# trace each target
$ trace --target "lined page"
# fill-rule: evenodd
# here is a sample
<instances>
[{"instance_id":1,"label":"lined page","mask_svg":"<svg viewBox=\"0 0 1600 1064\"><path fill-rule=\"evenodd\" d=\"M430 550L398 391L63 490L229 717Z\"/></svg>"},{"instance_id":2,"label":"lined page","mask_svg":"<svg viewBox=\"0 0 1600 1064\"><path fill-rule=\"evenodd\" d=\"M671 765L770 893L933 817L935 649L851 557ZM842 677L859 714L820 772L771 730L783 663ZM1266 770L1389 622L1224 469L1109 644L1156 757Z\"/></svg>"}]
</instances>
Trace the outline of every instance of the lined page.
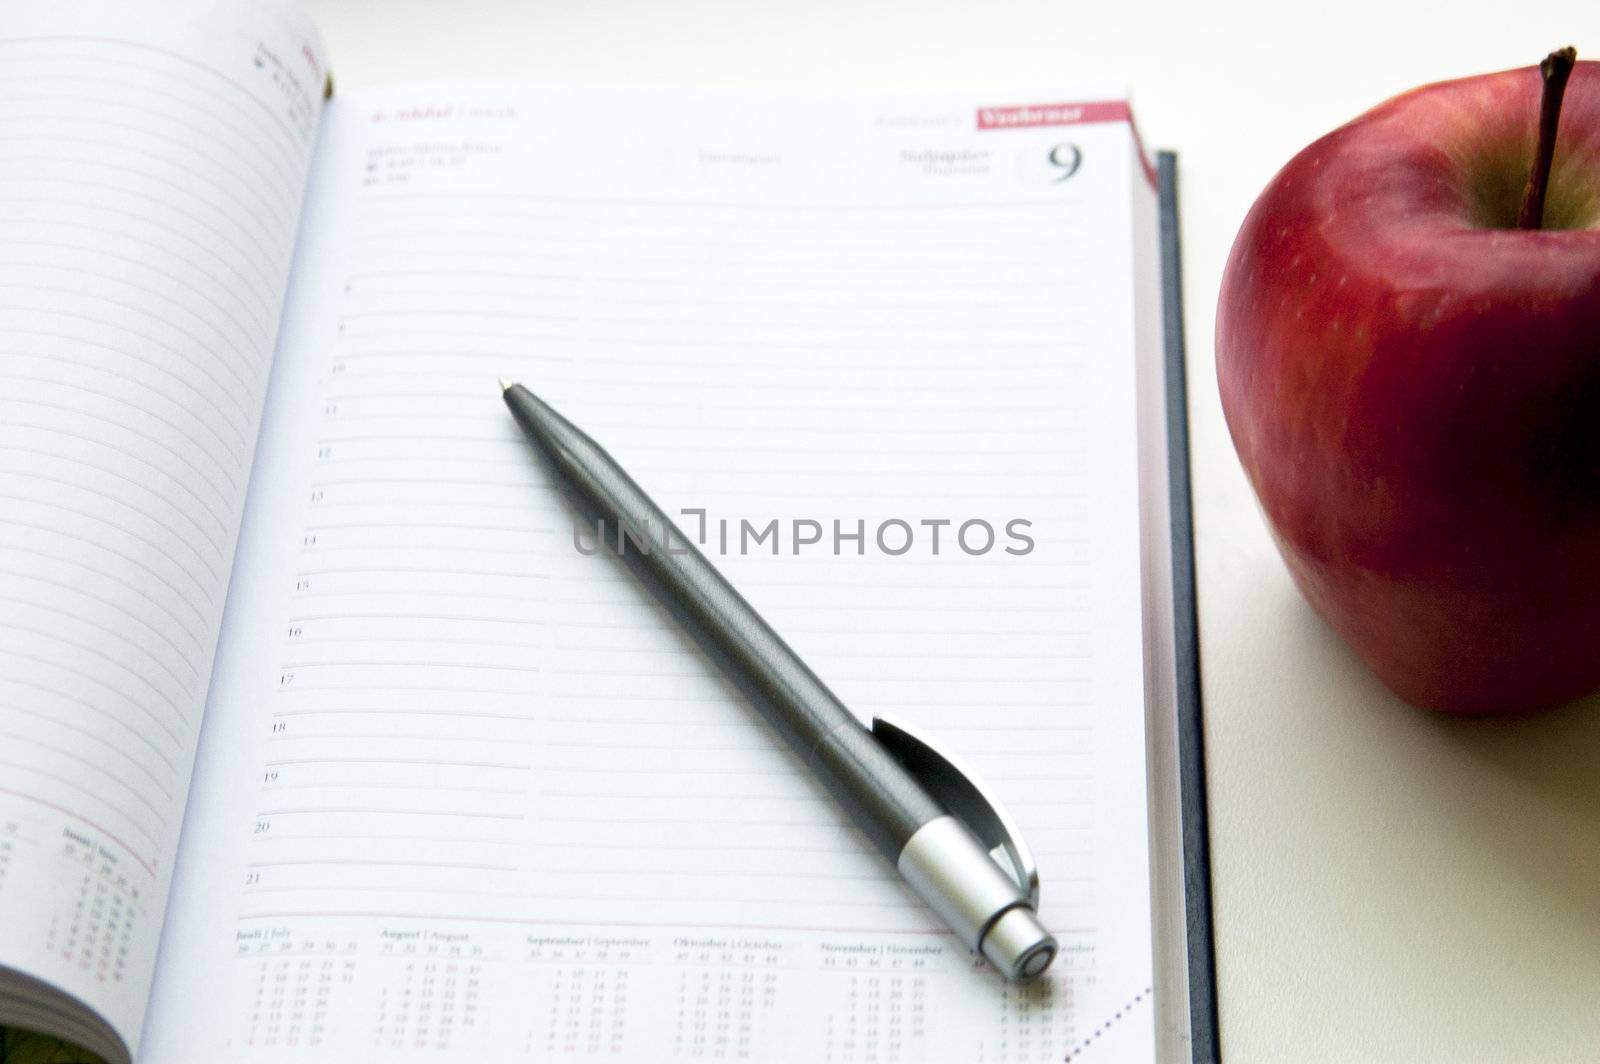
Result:
<instances>
[{"instance_id":1,"label":"lined page","mask_svg":"<svg viewBox=\"0 0 1600 1064\"><path fill-rule=\"evenodd\" d=\"M357 96L333 112L241 567L145 1060L524 1059L1051 1060L1152 1055L1134 394L1129 129L1121 122L977 133L977 99L810 103L574 93L533 98L490 88ZM572 515L502 409L497 375L523 380L606 445L758 607L857 712L905 719L956 748L1005 798L1040 860L1046 918L1065 946L1053 977L1023 991L1002 985L916 900L759 718ZM200 1041L185 1003L201 985L227 988Z\"/></svg>"},{"instance_id":2,"label":"lined page","mask_svg":"<svg viewBox=\"0 0 1600 1064\"><path fill-rule=\"evenodd\" d=\"M273 6L144 5L135 22L119 5L86 4L46 11L14 4L0 18L0 461L0 881L0 963L56 984L99 1008L131 1043L142 1015L263 401L321 93L309 28Z\"/></svg>"}]
</instances>

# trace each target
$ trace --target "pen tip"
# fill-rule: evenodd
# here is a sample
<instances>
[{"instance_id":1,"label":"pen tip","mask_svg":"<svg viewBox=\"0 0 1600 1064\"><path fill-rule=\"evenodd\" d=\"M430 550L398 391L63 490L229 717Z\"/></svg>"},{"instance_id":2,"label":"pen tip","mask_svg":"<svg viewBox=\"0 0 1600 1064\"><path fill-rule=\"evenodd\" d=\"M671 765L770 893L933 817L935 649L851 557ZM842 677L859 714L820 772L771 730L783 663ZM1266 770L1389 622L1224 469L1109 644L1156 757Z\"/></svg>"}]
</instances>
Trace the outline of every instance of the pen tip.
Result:
<instances>
[{"instance_id":1,"label":"pen tip","mask_svg":"<svg viewBox=\"0 0 1600 1064\"><path fill-rule=\"evenodd\" d=\"M513 387L515 382L510 381L503 377L499 377L497 380L501 388L503 393Z\"/></svg>"}]
</instances>

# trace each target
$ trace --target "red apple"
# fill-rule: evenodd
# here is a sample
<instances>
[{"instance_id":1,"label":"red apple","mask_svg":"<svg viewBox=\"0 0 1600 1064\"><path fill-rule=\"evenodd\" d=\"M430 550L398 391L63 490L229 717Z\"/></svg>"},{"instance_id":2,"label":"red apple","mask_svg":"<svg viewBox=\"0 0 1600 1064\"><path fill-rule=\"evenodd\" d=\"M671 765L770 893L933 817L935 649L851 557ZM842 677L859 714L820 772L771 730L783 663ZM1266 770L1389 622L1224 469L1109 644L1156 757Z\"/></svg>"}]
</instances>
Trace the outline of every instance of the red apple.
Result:
<instances>
[{"instance_id":1,"label":"red apple","mask_svg":"<svg viewBox=\"0 0 1600 1064\"><path fill-rule=\"evenodd\" d=\"M1232 438L1292 575L1311 604L1397 694L1418 706L1465 713L1524 711L1563 702L1600 688L1600 63L1576 64L1563 103L1551 57L1547 133L1541 138L1541 69L1527 68L1425 86L1386 102L1310 145L1287 164L1256 201L1231 249L1217 310L1216 355L1221 398ZM1518 216L1539 149L1554 143L1540 228L1518 228Z\"/></svg>"}]
</instances>

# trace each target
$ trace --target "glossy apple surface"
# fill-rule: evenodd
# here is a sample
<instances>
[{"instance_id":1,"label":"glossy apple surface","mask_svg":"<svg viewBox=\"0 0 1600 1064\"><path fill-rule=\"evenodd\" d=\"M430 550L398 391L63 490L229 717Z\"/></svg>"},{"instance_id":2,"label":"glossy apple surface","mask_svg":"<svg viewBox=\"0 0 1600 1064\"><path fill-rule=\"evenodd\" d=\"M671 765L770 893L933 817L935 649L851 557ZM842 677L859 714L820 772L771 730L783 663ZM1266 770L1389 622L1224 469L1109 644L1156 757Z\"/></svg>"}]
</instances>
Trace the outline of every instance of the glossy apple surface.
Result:
<instances>
[{"instance_id":1,"label":"glossy apple surface","mask_svg":"<svg viewBox=\"0 0 1600 1064\"><path fill-rule=\"evenodd\" d=\"M1524 711L1564 702L1600 687L1600 63L1579 63L1570 75L1542 229L1513 228L1534 152L1542 79L1535 67L1426 86L1386 102L1307 147L1274 178L1250 211L1229 256L1217 309L1216 356L1221 397L1232 438L1289 568L1307 599L1396 693L1417 706L1467 713Z\"/></svg>"}]
</instances>

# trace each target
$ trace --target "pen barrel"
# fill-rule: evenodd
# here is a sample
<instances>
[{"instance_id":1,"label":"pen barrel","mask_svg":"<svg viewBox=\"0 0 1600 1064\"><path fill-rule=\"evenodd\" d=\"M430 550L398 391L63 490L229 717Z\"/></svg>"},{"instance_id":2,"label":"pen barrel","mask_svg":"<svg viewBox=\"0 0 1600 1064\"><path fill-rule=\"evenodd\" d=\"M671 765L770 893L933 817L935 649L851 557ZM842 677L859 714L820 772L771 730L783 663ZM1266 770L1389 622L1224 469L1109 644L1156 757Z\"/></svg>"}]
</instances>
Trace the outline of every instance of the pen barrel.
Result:
<instances>
[{"instance_id":1,"label":"pen barrel","mask_svg":"<svg viewBox=\"0 0 1600 1064\"><path fill-rule=\"evenodd\" d=\"M1024 891L1002 871L968 827L944 809L895 757L868 731L603 448L519 384L506 388L505 400L528 437L553 465L558 479L580 511L596 523L597 533L731 678L913 888L972 949L979 951L1009 979L1037 978L1053 961L1058 944L1039 922Z\"/></svg>"},{"instance_id":2,"label":"pen barrel","mask_svg":"<svg viewBox=\"0 0 1600 1064\"><path fill-rule=\"evenodd\" d=\"M564 488L612 549L737 685L884 855L895 862L914 833L946 811L887 751L604 449L520 384L507 390L506 402L522 428L555 467Z\"/></svg>"}]
</instances>

